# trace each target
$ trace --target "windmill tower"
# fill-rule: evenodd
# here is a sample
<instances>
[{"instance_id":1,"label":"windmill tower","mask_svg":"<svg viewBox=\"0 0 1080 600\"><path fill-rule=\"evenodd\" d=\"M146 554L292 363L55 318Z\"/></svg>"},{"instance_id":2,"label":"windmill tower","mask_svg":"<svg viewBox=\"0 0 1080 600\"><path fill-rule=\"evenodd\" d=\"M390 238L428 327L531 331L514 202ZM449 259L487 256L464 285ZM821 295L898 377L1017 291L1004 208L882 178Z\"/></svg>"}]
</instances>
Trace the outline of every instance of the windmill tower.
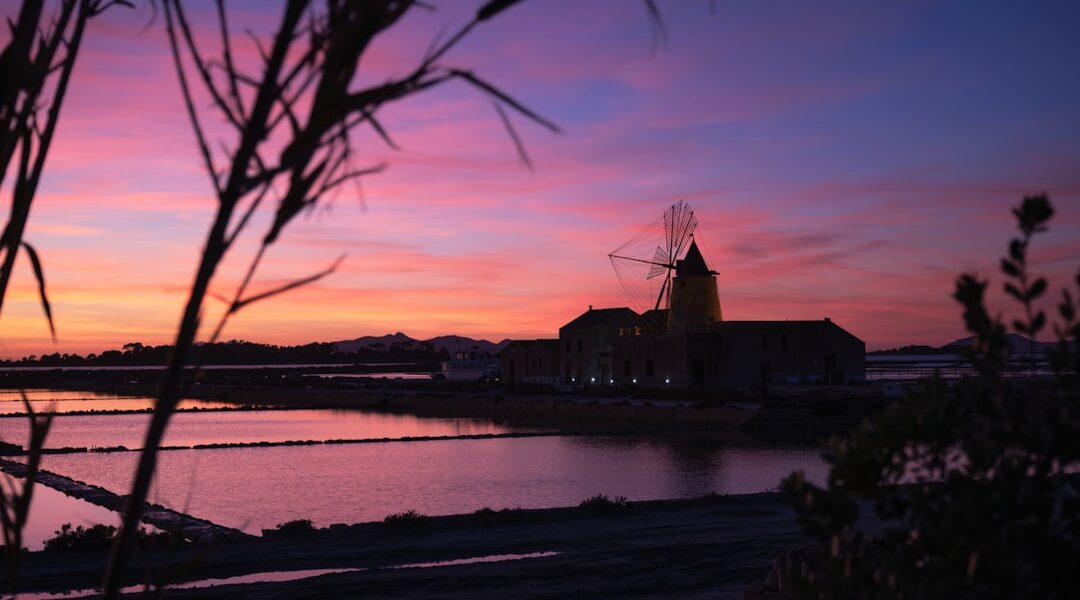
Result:
<instances>
[{"instance_id":1,"label":"windmill tower","mask_svg":"<svg viewBox=\"0 0 1080 600\"><path fill-rule=\"evenodd\" d=\"M722 316L716 281L716 272L709 269L695 241L691 239L690 245L684 258L676 263L675 276L672 280L668 318L668 328L670 332L679 332L691 329L700 329L712 324L722 321Z\"/></svg>"},{"instance_id":2,"label":"windmill tower","mask_svg":"<svg viewBox=\"0 0 1080 600\"><path fill-rule=\"evenodd\" d=\"M683 201L679 201L666 211L644 231L608 254L620 283L634 307L640 312L662 309L666 310L666 323L669 331L685 331L687 327L701 327L722 320L716 282L716 272L709 269L693 237L698 222L692 209ZM655 290L659 281L659 293Z\"/></svg>"}]
</instances>

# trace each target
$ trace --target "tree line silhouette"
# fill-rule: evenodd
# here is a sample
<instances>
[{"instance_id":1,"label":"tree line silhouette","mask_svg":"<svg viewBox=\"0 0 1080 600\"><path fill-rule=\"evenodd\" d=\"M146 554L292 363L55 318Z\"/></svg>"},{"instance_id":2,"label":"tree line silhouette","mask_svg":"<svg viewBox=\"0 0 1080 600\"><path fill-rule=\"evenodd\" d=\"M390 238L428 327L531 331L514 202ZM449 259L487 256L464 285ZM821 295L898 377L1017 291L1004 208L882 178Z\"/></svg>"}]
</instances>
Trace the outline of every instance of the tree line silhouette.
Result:
<instances>
[{"instance_id":1,"label":"tree line silhouette","mask_svg":"<svg viewBox=\"0 0 1080 600\"><path fill-rule=\"evenodd\" d=\"M451 359L446 349L437 349L429 342L397 342L387 345L379 342L351 351L342 351L335 344L318 342L292 346L283 346L238 340L198 344L191 350L195 360L204 365L256 365L390 363L398 362L431 363ZM124 344L121 350L114 349L83 355L72 353L58 353L26 356L17 360L2 360L0 364L7 367L142 366L164 366L173 349L171 345L144 345L138 342Z\"/></svg>"}]
</instances>

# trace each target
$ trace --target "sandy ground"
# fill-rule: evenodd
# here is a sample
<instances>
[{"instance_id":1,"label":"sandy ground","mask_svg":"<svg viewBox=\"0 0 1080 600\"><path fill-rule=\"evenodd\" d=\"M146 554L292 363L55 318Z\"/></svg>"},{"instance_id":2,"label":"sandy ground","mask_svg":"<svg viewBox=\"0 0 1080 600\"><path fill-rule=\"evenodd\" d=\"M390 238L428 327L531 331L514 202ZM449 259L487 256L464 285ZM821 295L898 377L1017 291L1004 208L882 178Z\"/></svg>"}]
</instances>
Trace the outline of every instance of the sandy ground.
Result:
<instances>
[{"instance_id":1,"label":"sandy ground","mask_svg":"<svg viewBox=\"0 0 1080 600\"><path fill-rule=\"evenodd\" d=\"M184 579L218 578L257 572L306 569L361 568L365 571L327 575L293 582L234 585L192 590L169 589L169 598L311 598L334 597L394 598L669 598L737 598L764 579L776 552L804 541L784 500L774 493L681 501L643 502L602 512L574 508L519 511L431 518L399 526L376 523L343 526L290 538L265 538L186 550L171 558L167 569L161 556L152 560L157 566L140 565L133 569L131 583L164 577L180 563L191 564ZM22 591L59 590L94 586L99 581L104 555L27 555L21 576ZM522 554L555 551L556 556L493 563L426 568L388 568L407 564L504 554Z\"/></svg>"}]
</instances>

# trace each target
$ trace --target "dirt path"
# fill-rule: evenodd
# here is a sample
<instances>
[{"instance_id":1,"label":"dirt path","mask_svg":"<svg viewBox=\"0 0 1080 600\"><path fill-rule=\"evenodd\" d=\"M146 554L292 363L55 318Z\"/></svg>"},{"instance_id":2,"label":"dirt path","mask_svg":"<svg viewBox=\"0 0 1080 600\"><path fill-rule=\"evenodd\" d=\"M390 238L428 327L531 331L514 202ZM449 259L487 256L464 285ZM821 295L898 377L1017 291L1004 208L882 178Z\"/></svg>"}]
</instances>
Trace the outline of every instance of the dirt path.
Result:
<instances>
[{"instance_id":1,"label":"dirt path","mask_svg":"<svg viewBox=\"0 0 1080 600\"><path fill-rule=\"evenodd\" d=\"M200 555L187 579L219 578L249 573L305 569L351 568L366 569L283 583L259 583L189 590L171 589L168 597L303 598L332 597L399 598L409 597L448 598L566 597L617 598L686 597L738 598L747 588L762 582L777 550L804 542L789 508L775 493L692 500L635 503L605 512L592 512L577 508L516 511L432 518L396 526L379 523L361 524L287 538L263 538L190 549L172 558L178 562ZM23 568L23 590L64 589L93 586L98 581L102 556L29 554ZM555 551L555 556L514 561L429 568L391 568L409 564L504 554L523 554ZM145 567L135 566L132 577L142 576ZM152 572L162 575L161 556Z\"/></svg>"}]
</instances>

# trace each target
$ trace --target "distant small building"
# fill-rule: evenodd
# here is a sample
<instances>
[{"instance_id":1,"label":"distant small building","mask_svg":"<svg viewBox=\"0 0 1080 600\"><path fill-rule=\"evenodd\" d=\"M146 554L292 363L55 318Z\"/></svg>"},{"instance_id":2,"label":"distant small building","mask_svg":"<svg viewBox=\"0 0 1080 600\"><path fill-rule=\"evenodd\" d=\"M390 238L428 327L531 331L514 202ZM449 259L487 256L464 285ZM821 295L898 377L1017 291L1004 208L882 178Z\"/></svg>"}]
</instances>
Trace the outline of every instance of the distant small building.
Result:
<instances>
[{"instance_id":1,"label":"distant small building","mask_svg":"<svg viewBox=\"0 0 1080 600\"><path fill-rule=\"evenodd\" d=\"M554 384L559 382L560 374L560 360L559 339L536 339L534 340L518 340L510 342L499 354L501 379L510 386L525 383Z\"/></svg>"}]
</instances>

